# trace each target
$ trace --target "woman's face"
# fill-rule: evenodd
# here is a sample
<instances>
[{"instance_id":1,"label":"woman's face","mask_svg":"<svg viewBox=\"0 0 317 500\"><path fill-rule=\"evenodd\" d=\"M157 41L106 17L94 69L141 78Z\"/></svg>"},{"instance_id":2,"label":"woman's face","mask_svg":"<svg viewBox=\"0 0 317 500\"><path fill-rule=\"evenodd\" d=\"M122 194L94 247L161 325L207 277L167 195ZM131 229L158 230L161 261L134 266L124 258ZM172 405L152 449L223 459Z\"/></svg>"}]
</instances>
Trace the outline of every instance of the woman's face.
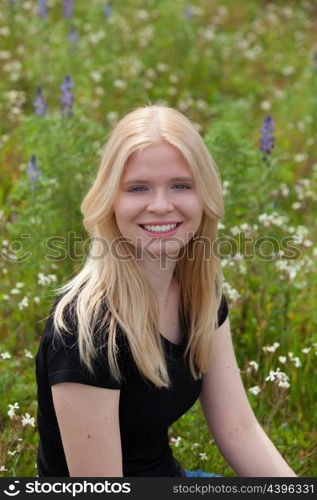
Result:
<instances>
[{"instance_id":1,"label":"woman's face","mask_svg":"<svg viewBox=\"0 0 317 500\"><path fill-rule=\"evenodd\" d=\"M196 190L192 174L179 150L166 142L162 141L133 154L128 161L121 179L119 192L114 204L114 211L117 225L121 234L131 243L138 248L142 249L146 248L155 254L177 255L180 249L185 246L195 234L200 224L203 212L203 204ZM163 226L173 224L173 228ZM153 226L145 228L140 226L142 225ZM174 229L175 222L179 225Z\"/></svg>"}]
</instances>

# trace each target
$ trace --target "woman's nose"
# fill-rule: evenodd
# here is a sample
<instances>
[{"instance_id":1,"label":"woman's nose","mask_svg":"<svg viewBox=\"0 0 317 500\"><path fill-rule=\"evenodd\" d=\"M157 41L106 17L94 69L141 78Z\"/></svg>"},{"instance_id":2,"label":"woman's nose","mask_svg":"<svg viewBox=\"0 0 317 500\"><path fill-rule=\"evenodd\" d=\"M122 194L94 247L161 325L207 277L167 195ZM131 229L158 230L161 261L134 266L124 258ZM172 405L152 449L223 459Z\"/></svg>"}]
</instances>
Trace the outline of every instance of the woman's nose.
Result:
<instances>
[{"instance_id":1,"label":"woman's nose","mask_svg":"<svg viewBox=\"0 0 317 500\"><path fill-rule=\"evenodd\" d=\"M153 195L149 203L148 204L148 210L165 211L171 209L173 209L173 204L171 200L169 195L165 192L159 191L161 192L153 193Z\"/></svg>"}]
</instances>

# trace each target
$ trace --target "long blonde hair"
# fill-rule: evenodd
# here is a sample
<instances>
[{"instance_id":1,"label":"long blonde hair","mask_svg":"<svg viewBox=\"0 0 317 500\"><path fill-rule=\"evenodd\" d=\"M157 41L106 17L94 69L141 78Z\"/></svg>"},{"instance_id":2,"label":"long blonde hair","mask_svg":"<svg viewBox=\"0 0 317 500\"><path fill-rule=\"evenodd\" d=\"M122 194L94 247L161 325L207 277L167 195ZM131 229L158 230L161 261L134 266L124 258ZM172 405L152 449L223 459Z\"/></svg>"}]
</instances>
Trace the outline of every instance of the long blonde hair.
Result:
<instances>
[{"instance_id":1,"label":"long blonde hair","mask_svg":"<svg viewBox=\"0 0 317 500\"><path fill-rule=\"evenodd\" d=\"M170 381L158 326L159 318L155 295L138 262L133 259L117 259L110 250L98 260L91 257L99 254L101 241L109 248L114 240L122 237L115 221L113 208L123 172L129 158L135 151L165 140L180 151L193 175L195 186L203 201L203 216L195 237L188 242L183 256L176 261L175 274L180 284L180 292L184 312L188 322L188 341L184 354L193 377L197 380L208 368L211 354L213 333L218 326L217 313L221 301L223 278L220 260L217 255L217 248L213 245L206 259L206 242L214 243L217 237L217 223L224 215L222 186L218 170L200 135L190 121L180 112L172 108L157 104L137 108L123 117L114 128L104 148L100 165L95 180L82 202L83 225L92 238L89 256L80 272L63 286L55 289L55 293L62 295L54 311L54 330L62 339L62 329L71 333L63 318L68 307L76 316L80 359L93 374L92 362L97 352L93 340L99 338L100 346L105 342L110 370L114 379L119 382L123 379L118 362L118 326L123 333L139 371L158 387L170 387ZM121 239L120 255L131 256L131 244Z\"/></svg>"}]
</instances>

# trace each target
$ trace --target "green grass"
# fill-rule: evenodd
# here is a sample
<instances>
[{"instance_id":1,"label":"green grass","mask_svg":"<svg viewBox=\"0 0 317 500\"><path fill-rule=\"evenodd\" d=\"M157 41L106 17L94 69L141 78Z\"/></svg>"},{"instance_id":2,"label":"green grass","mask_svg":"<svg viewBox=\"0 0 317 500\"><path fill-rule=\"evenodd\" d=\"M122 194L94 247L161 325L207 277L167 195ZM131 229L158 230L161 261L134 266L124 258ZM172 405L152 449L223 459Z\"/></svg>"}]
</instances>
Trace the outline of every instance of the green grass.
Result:
<instances>
[{"instance_id":1,"label":"green grass","mask_svg":"<svg viewBox=\"0 0 317 500\"><path fill-rule=\"evenodd\" d=\"M82 225L80 203L94 177L102 148L113 124L134 107L151 102L164 102L182 111L196 124L217 164L224 184L226 213L219 234L235 248L235 257L230 259L224 243L222 257L233 339L239 366L251 405L260 423L289 464L299 476L317 476L315 421L317 416L316 400L317 314L314 297L317 284L316 261L317 252L316 239L317 160L316 149L317 103L316 23L317 9L315 2L283 2L201 0L192 4L192 18L183 17L188 4L184 0L156 2L152 0L113 2L113 14L105 20L102 11L105 3L76 1L73 19L62 18L60 2L51 1L49 16L41 20L37 14L37 2L16 2L12 10L4 0L0 20L2 43L0 54L0 109L4 117L0 122L0 220L2 257L0 261L0 466L3 476L34 476L37 444L35 361L25 353L25 349L35 355L48 311L52 288L64 282L78 271L83 260L85 235ZM219 452L209 432L198 403L170 428L171 446L185 468L201 468L226 476L236 475ZM260 128L267 113L274 118L276 143L268 166L263 162L259 147ZM62 116L59 109L60 86L68 73L74 82L74 115L68 118ZM296 254L293 260L270 256L271 245L262 246L268 258L258 256L260 237L271 238L276 250L287 250L286 238L292 238ZM39 85L48 104L48 114L44 117L34 115L32 103ZM37 189L32 190L26 169L33 153L41 172ZM266 377L278 368L288 376L289 388L282 388ZM54 236L60 250L54 261L46 242ZM73 46L67 36L72 25L79 33L78 44ZM20 404L11 420L7 412L16 401ZM34 424L21 425L26 412L34 419ZM274 353L262 348L279 343ZM239 231L249 238L249 242L239 241ZM256 386L261 390L258 395L252 394L249 389ZM249 361L258 363L258 370L250 369ZM73 237L82 238L75 249Z\"/></svg>"}]
</instances>

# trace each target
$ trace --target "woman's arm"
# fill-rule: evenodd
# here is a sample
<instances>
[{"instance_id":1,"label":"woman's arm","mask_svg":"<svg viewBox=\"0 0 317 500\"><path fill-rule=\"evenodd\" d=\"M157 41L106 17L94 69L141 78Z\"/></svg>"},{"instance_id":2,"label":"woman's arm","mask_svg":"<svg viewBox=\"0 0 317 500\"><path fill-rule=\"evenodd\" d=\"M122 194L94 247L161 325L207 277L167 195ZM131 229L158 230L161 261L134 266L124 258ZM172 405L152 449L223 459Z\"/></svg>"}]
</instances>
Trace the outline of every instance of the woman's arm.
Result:
<instances>
[{"instance_id":1,"label":"woman's arm","mask_svg":"<svg viewBox=\"0 0 317 500\"><path fill-rule=\"evenodd\" d=\"M296 475L287 464L257 421L249 402L242 382L233 347L230 328L229 317L215 332L212 357L209 371L203 375L203 384L200 401L208 426L220 451L229 464L239 476L252 477L296 477Z\"/></svg>"},{"instance_id":2,"label":"woman's arm","mask_svg":"<svg viewBox=\"0 0 317 500\"><path fill-rule=\"evenodd\" d=\"M76 383L62 383L52 385L52 393L54 406L62 439L63 446L69 471L70 477L123 477L121 442L119 420L119 406L120 390L107 389Z\"/></svg>"}]
</instances>

